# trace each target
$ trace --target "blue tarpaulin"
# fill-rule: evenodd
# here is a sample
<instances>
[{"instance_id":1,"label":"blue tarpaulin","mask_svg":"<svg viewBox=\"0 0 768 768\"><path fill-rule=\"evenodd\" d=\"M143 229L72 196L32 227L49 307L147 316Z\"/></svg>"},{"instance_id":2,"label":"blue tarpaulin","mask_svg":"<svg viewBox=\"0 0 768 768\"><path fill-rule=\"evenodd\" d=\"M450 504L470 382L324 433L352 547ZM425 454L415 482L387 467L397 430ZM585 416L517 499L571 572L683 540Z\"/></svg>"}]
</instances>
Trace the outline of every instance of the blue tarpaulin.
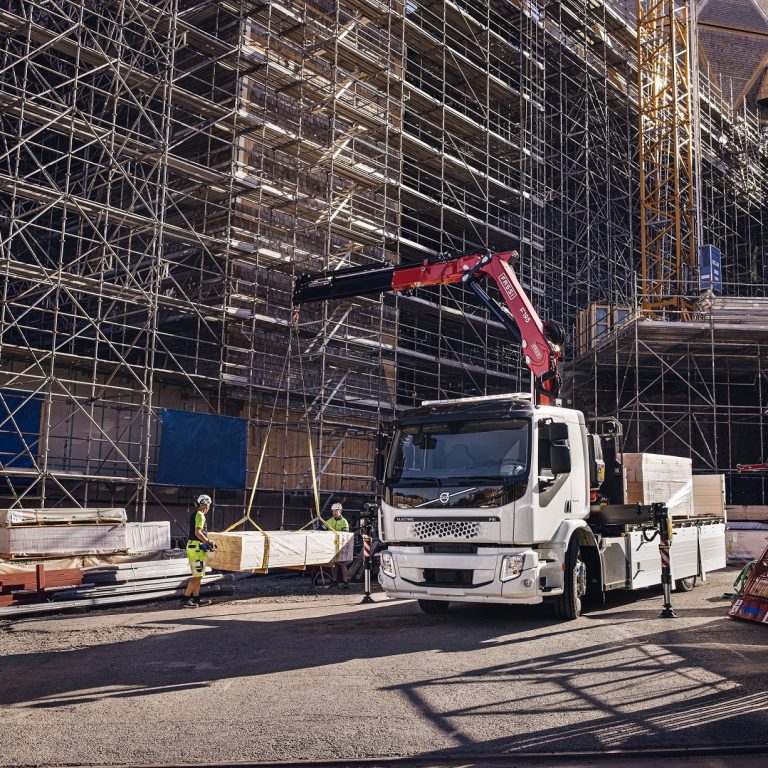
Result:
<instances>
[{"instance_id":1,"label":"blue tarpaulin","mask_svg":"<svg viewBox=\"0 0 768 768\"><path fill-rule=\"evenodd\" d=\"M245 487L246 475L246 455L247 421L240 418L202 414L168 409L162 409L162 429L156 482L163 484L224 489L241 489Z\"/></svg>"},{"instance_id":2,"label":"blue tarpaulin","mask_svg":"<svg viewBox=\"0 0 768 768\"><path fill-rule=\"evenodd\" d=\"M13 390L0 390L0 466L7 468L19 468L28 469L36 466L33 457L37 456L40 433L40 420L43 399L38 396L30 397L29 393Z\"/></svg>"}]
</instances>

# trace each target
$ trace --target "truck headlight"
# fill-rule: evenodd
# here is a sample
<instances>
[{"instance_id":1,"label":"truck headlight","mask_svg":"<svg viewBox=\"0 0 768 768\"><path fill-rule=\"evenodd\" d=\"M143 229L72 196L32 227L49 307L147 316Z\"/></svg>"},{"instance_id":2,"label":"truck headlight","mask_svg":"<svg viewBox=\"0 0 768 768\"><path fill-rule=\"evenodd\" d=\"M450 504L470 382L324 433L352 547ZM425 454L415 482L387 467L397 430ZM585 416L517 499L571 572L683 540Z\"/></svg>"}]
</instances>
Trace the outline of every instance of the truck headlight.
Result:
<instances>
[{"instance_id":1,"label":"truck headlight","mask_svg":"<svg viewBox=\"0 0 768 768\"><path fill-rule=\"evenodd\" d=\"M525 554L511 555L505 556L502 560L500 572L500 580L503 582L511 580L520 576L524 568L525 562Z\"/></svg>"},{"instance_id":2,"label":"truck headlight","mask_svg":"<svg viewBox=\"0 0 768 768\"><path fill-rule=\"evenodd\" d=\"M380 554L380 568L383 573L391 578L395 578L394 556L389 552L385 551Z\"/></svg>"}]
</instances>

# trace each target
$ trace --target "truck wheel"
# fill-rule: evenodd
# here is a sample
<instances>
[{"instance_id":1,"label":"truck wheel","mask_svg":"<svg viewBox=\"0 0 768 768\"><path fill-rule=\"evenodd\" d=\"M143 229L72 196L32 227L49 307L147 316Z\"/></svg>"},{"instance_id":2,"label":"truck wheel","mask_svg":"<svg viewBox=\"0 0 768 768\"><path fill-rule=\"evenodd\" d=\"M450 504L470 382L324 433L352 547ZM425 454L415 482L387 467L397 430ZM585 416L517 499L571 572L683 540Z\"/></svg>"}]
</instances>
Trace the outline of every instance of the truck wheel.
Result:
<instances>
[{"instance_id":1,"label":"truck wheel","mask_svg":"<svg viewBox=\"0 0 768 768\"><path fill-rule=\"evenodd\" d=\"M578 618L582 610L582 598L586 591L586 567L580 556L580 550L577 542L572 538L566 553L564 579L564 590L562 595L557 596L554 600L555 616L560 619L571 620Z\"/></svg>"},{"instance_id":2,"label":"truck wheel","mask_svg":"<svg viewBox=\"0 0 768 768\"><path fill-rule=\"evenodd\" d=\"M447 611L449 605L449 601L419 599L418 602L420 609L427 614L441 614Z\"/></svg>"},{"instance_id":3,"label":"truck wheel","mask_svg":"<svg viewBox=\"0 0 768 768\"><path fill-rule=\"evenodd\" d=\"M676 580L674 584L675 590L677 592L688 592L693 590L697 582L697 578L694 576L687 578Z\"/></svg>"}]
</instances>

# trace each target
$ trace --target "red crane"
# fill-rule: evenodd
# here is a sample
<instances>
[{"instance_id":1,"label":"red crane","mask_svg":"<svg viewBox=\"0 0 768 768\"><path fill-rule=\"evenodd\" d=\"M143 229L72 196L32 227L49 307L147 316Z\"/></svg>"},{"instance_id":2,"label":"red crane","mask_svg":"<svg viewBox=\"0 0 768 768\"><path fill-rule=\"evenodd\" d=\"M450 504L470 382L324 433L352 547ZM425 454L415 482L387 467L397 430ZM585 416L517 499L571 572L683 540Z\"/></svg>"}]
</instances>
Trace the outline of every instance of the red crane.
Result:
<instances>
[{"instance_id":1,"label":"red crane","mask_svg":"<svg viewBox=\"0 0 768 768\"><path fill-rule=\"evenodd\" d=\"M308 302L378 294L389 291L402 292L424 287L457 284L463 284L470 288L489 311L521 344L526 364L533 374L535 391L540 404L552 404L559 396L562 383L557 367L565 334L557 323L542 322L520 284L510 264L518 257L515 251L493 252L485 250L451 254L441 254L437 259L415 264L363 266L304 275L297 278L293 293L294 307ZM482 283L490 278L498 287L506 306L502 305L489 295Z\"/></svg>"}]
</instances>

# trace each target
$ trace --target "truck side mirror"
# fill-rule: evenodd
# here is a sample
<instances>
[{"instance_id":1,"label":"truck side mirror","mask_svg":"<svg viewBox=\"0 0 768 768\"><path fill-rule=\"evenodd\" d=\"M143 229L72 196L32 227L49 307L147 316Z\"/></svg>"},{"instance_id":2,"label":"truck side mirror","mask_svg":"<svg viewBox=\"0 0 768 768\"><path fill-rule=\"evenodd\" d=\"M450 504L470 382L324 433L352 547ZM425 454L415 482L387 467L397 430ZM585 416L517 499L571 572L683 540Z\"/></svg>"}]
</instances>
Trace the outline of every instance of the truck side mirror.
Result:
<instances>
[{"instance_id":1,"label":"truck side mirror","mask_svg":"<svg viewBox=\"0 0 768 768\"><path fill-rule=\"evenodd\" d=\"M386 460L385 454L380 452L375 454L374 461L374 477L378 483L383 483L384 479Z\"/></svg>"},{"instance_id":2,"label":"truck side mirror","mask_svg":"<svg viewBox=\"0 0 768 768\"><path fill-rule=\"evenodd\" d=\"M551 470L554 475L566 474L571 471L571 458L569 446L559 445L552 445L550 448L550 458Z\"/></svg>"},{"instance_id":3,"label":"truck side mirror","mask_svg":"<svg viewBox=\"0 0 768 768\"><path fill-rule=\"evenodd\" d=\"M548 425L548 437L551 442L555 442L567 440L569 436L568 433L568 424L561 422L553 422Z\"/></svg>"}]
</instances>

